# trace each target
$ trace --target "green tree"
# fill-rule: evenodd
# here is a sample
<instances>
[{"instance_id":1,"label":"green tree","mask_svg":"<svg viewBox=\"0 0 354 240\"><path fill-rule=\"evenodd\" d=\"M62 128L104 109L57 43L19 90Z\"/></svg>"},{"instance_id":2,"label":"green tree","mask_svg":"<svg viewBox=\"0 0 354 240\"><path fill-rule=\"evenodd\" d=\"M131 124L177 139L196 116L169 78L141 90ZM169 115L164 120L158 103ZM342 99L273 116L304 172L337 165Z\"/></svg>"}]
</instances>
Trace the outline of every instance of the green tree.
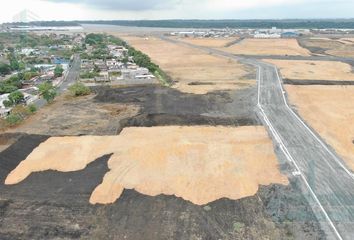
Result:
<instances>
[{"instance_id":1,"label":"green tree","mask_svg":"<svg viewBox=\"0 0 354 240\"><path fill-rule=\"evenodd\" d=\"M11 84L5 83L0 83L0 94L10 93L15 91L19 89L15 86Z\"/></svg>"},{"instance_id":2,"label":"green tree","mask_svg":"<svg viewBox=\"0 0 354 240\"><path fill-rule=\"evenodd\" d=\"M19 70L20 68L20 64L16 58L12 53L9 57L10 65L11 69L14 70Z\"/></svg>"},{"instance_id":3,"label":"green tree","mask_svg":"<svg viewBox=\"0 0 354 240\"><path fill-rule=\"evenodd\" d=\"M64 70L61 65L57 65L54 70L54 76L57 77L61 77L63 74Z\"/></svg>"},{"instance_id":4,"label":"green tree","mask_svg":"<svg viewBox=\"0 0 354 240\"><path fill-rule=\"evenodd\" d=\"M44 82L38 86L40 95L49 103L53 101L57 94L57 90L56 89L53 85L52 83L48 82Z\"/></svg>"},{"instance_id":5,"label":"green tree","mask_svg":"<svg viewBox=\"0 0 354 240\"><path fill-rule=\"evenodd\" d=\"M16 105L20 103L24 100L24 96L23 93L17 90L18 91L15 91L9 94L8 98L9 100L12 104L12 105Z\"/></svg>"},{"instance_id":6,"label":"green tree","mask_svg":"<svg viewBox=\"0 0 354 240\"><path fill-rule=\"evenodd\" d=\"M2 75L6 75L10 73L11 73L11 69L10 65L4 63L0 63L0 74Z\"/></svg>"}]
</instances>

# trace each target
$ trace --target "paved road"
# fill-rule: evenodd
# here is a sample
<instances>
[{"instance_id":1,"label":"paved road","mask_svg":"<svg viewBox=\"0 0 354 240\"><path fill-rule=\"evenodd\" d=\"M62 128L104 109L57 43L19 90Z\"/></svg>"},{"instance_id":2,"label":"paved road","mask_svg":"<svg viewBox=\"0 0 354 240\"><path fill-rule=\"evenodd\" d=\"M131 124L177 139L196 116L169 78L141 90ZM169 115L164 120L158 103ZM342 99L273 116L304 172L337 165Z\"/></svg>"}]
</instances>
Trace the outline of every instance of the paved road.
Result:
<instances>
[{"instance_id":1,"label":"paved road","mask_svg":"<svg viewBox=\"0 0 354 240\"><path fill-rule=\"evenodd\" d=\"M58 94L60 94L67 90L68 87L77 80L80 72L80 66L81 62L80 57L79 55L74 55L74 57L71 68L68 71L67 75L65 76L63 81L59 86L57 90L58 92ZM34 103L38 109L39 108L43 107L46 103L46 102L44 99L40 98L34 102Z\"/></svg>"},{"instance_id":2,"label":"paved road","mask_svg":"<svg viewBox=\"0 0 354 240\"><path fill-rule=\"evenodd\" d=\"M258 71L258 112L260 117L264 122L273 138L275 144L282 153L281 158L285 156L292 166L296 177L303 186L303 191L307 194L314 211L322 225L329 239L354 239L354 178L352 174L330 146L327 145L313 130L309 128L295 112L288 106L285 92L282 86L282 81L275 67L270 64L264 63L257 59L240 57L221 51L193 45L162 37L164 40L178 44L186 45L206 51L216 55L233 58L245 63L257 67Z\"/></svg>"}]
</instances>

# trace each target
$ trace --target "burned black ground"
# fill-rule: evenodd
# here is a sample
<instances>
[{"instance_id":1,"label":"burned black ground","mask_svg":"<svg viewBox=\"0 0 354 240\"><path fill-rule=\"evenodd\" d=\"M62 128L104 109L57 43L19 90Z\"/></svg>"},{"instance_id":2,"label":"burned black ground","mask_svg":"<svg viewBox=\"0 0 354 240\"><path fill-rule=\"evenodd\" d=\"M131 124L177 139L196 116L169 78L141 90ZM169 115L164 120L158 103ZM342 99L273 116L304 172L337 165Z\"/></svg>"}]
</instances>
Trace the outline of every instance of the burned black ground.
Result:
<instances>
[{"instance_id":1,"label":"burned black ground","mask_svg":"<svg viewBox=\"0 0 354 240\"><path fill-rule=\"evenodd\" d=\"M120 121L120 125L118 128L118 132L125 127L137 126L144 127L174 125L216 125L233 126L260 125L260 121L255 113L256 103L256 88L252 87L241 90L233 91L218 91L202 95L183 93L177 90L165 87L150 85L145 86L139 86L120 88L97 88L95 91L97 92L96 101L108 103L121 103L139 105L140 111L137 116Z\"/></svg>"},{"instance_id":2,"label":"burned black ground","mask_svg":"<svg viewBox=\"0 0 354 240\"><path fill-rule=\"evenodd\" d=\"M143 195L133 190L125 190L120 198L116 203L109 205L89 205L89 198L92 191L102 180L103 176L108 171L107 162L109 155L97 160L81 171L65 173L50 171L33 174L22 183L12 186L0 185L0 239L135 239L264 239L323 239L323 234L306 201L294 181L289 186L273 185L261 187L256 195L238 200L221 199L204 206L198 206L177 197L161 195L154 197ZM2 183L9 172L28 154L43 141L47 140L48 136L24 135L17 142L0 154L0 179Z\"/></svg>"},{"instance_id":3,"label":"burned black ground","mask_svg":"<svg viewBox=\"0 0 354 240\"><path fill-rule=\"evenodd\" d=\"M117 202L109 205L91 205L88 201L94 188L101 183L104 175L108 171L107 162L109 156L105 156L89 164L84 170L66 173L50 171L31 174L25 181L13 186L4 185L5 178L31 151L50 136L43 135L13 134L12 137L16 142L0 153L0 239L129 239L133 240L186 239L323 239L324 235L307 202L295 182L291 181L288 186L276 185L260 186L257 195L237 200L221 199L204 206L199 206L174 196L159 195L154 197L143 195L133 190L125 190ZM117 121L117 126L110 126L112 135L128 126L199 125L223 125L230 126L259 125L260 122L255 113L257 92L255 87L234 91L223 91L200 95L182 93L173 89L151 85L120 88L99 88L95 90L97 94L94 100L98 102L137 105L141 108L136 116ZM287 165L280 165L281 169L286 170Z\"/></svg>"}]
</instances>

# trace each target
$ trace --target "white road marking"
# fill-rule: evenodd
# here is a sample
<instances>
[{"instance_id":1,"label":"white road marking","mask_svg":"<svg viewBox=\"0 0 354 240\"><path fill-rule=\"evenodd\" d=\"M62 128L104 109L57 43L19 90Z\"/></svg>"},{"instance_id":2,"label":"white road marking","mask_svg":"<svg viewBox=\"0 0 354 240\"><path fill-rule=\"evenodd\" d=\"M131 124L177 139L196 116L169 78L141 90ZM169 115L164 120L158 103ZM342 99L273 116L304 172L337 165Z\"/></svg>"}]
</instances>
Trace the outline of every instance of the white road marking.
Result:
<instances>
[{"instance_id":1,"label":"white road marking","mask_svg":"<svg viewBox=\"0 0 354 240\"><path fill-rule=\"evenodd\" d=\"M330 225L338 239L342 240L343 238L342 237L336 228L334 224L328 215L326 211L320 202L318 198L309 184L306 178L300 169L300 168L294 159L291 155L286 147L277 131L274 128L264 111L260 102L261 77L261 68L258 64L258 106L260 109L265 121L276 140L280 145L280 148L283 152L289 161L293 163L299 176L300 176L309 190L311 194L323 213ZM278 78L280 82L279 75L278 77ZM283 97L285 99L284 94Z\"/></svg>"},{"instance_id":2,"label":"white road marking","mask_svg":"<svg viewBox=\"0 0 354 240\"><path fill-rule=\"evenodd\" d=\"M291 109L286 100L285 93L286 93L282 86L279 74L277 68L274 66L273 66L276 72L279 84L283 94L282 93L283 100L286 106L290 111L296 118L297 120L301 122L301 123L321 145L321 146L325 148L326 150L334 159L347 174L354 180L354 176L351 172L351 171L346 168L342 163L333 153L323 142L322 140L317 137L317 136L295 112Z\"/></svg>"},{"instance_id":3,"label":"white road marking","mask_svg":"<svg viewBox=\"0 0 354 240\"><path fill-rule=\"evenodd\" d=\"M265 113L260 102L260 98L261 72L261 68L259 64L253 63L252 62L248 64L258 67L258 101L257 105L261 112L266 123L273 135L276 140L279 144L282 151L290 162L293 162L296 169L299 175L302 179L309 190L311 194L323 213L330 225L338 239L342 240L343 239L336 228L334 224L328 215L326 211L320 202L318 198L309 184L306 178L293 158L286 147L277 131L274 128ZM306 125L292 110L288 105L285 98L285 92L281 84L277 69L273 65L264 63L267 65L275 68L280 86L283 93L283 98L288 109L295 115L297 119L301 121L310 132L314 135L317 140L319 140L317 137ZM325 146L324 147L329 153L336 158L332 152ZM229 58L237 58L236 56L232 56ZM353 175L349 172L351 177L353 178ZM324 145L320 140L319 142ZM224 55L219 53L219 55Z\"/></svg>"}]
</instances>

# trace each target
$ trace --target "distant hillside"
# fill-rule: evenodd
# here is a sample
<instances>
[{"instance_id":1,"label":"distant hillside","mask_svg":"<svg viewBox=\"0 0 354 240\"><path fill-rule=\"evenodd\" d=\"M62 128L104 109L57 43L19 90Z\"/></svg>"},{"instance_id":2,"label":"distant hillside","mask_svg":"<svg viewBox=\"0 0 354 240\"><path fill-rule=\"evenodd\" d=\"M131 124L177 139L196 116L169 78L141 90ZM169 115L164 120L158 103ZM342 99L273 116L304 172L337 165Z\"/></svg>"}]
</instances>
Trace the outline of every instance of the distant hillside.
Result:
<instances>
[{"instance_id":1,"label":"distant hillside","mask_svg":"<svg viewBox=\"0 0 354 240\"><path fill-rule=\"evenodd\" d=\"M28 25L32 26L43 27L68 27L75 26L79 26L81 25L77 22L73 21L35 21L37 22L23 23L11 23L10 25L24 26L28 26Z\"/></svg>"},{"instance_id":2,"label":"distant hillside","mask_svg":"<svg viewBox=\"0 0 354 240\"><path fill-rule=\"evenodd\" d=\"M101 24L116 25L125 26L148 27L176 28L227 28L225 27L234 28L269 28L274 27L286 29L310 28L321 29L327 28L350 29L354 29L354 19L345 19L311 20L305 20L300 20L144 20L132 21L124 20L102 21L77 21L77 23L86 24Z\"/></svg>"},{"instance_id":3,"label":"distant hillside","mask_svg":"<svg viewBox=\"0 0 354 240\"><path fill-rule=\"evenodd\" d=\"M49 21L31 22L30 25L49 27L47 26L78 26L81 24L94 24L117 25L121 26L144 27L176 28L253 28L268 28L275 27L283 29L296 29L300 28L315 29L336 28L337 29L354 29L354 19L320 19L322 20L314 19L295 19L291 20L117 20L85 21ZM28 25L28 23L18 23L15 25Z\"/></svg>"}]
</instances>

